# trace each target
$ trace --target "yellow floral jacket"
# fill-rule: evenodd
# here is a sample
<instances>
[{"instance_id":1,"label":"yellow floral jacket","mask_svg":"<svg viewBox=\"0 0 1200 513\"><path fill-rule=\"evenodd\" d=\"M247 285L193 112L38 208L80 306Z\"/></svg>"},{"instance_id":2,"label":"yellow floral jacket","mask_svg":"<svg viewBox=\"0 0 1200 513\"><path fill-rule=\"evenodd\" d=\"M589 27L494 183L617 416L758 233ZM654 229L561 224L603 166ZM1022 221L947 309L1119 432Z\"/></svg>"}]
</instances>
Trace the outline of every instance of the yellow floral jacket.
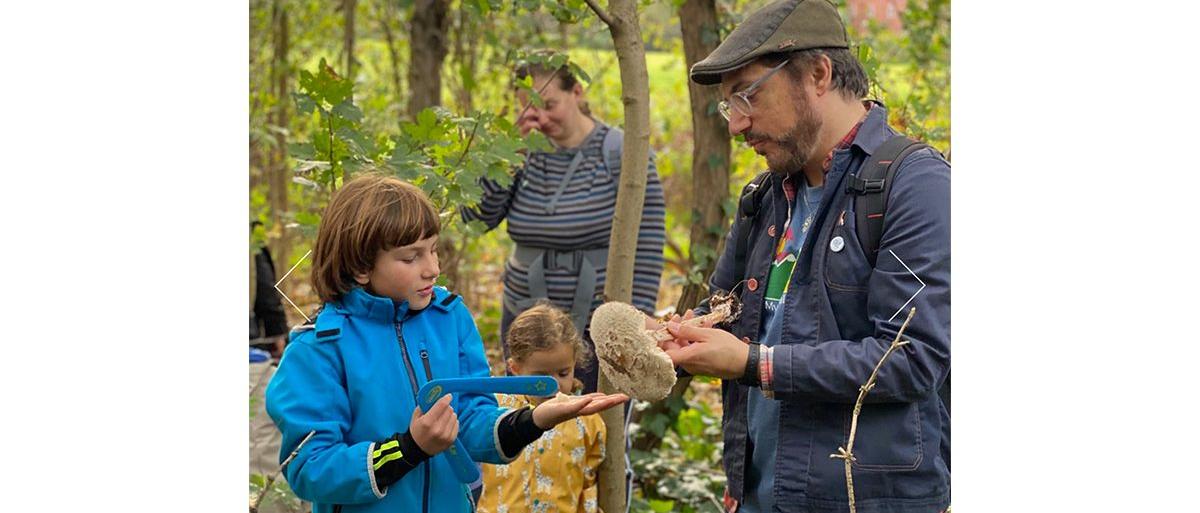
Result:
<instances>
[{"instance_id":1,"label":"yellow floral jacket","mask_svg":"<svg viewBox=\"0 0 1200 513\"><path fill-rule=\"evenodd\" d=\"M508 513L597 512L597 479L599 467L604 457L605 428L598 413L565 422L547 431L538 439L525 448L516 459L505 465L482 464L483 488L478 507L478 513ZM519 408L533 405L527 396L495 394L499 405L503 407Z\"/></svg>"}]
</instances>

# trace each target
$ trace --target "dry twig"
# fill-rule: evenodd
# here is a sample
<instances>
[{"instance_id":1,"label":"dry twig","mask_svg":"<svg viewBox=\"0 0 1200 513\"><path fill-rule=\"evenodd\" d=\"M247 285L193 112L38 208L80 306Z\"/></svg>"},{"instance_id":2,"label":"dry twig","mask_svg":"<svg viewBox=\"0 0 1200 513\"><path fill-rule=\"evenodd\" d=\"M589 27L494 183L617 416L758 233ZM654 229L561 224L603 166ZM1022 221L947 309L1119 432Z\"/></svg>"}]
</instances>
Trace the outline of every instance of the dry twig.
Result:
<instances>
[{"instance_id":1,"label":"dry twig","mask_svg":"<svg viewBox=\"0 0 1200 513\"><path fill-rule=\"evenodd\" d=\"M877 375L884 362L892 352L910 342L900 340L906 328L916 312L917 308L913 307L887 350L880 359L866 383L861 386L853 411L851 426L846 447L838 447L838 453L829 455L830 457L843 459L845 463L845 471L850 513L856 513L852 474L852 464L855 459L853 453L853 446L855 439L858 420L865 397L875 384Z\"/></svg>"},{"instance_id":2,"label":"dry twig","mask_svg":"<svg viewBox=\"0 0 1200 513\"><path fill-rule=\"evenodd\" d=\"M249 513L257 513L259 506L284 467L292 461L306 442L315 434L315 430L308 433L305 437L272 474L265 480L264 485L255 498L250 502L249 509Z\"/></svg>"}]
</instances>

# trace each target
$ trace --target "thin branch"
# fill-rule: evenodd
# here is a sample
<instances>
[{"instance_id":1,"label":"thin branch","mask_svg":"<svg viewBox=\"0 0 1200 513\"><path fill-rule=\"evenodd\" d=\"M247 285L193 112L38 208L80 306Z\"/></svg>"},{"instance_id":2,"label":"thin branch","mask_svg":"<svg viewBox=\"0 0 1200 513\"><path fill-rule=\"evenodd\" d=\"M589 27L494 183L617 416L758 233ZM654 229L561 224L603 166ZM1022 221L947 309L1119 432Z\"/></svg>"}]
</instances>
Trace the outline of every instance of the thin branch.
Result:
<instances>
[{"instance_id":1,"label":"thin branch","mask_svg":"<svg viewBox=\"0 0 1200 513\"><path fill-rule=\"evenodd\" d=\"M328 118L329 134L329 159L331 168L336 165L334 158L334 151L335 147L334 140L334 132L332 124L332 112ZM331 196L333 191L336 191L336 181L337 179L336 174L331 174ZM346 180L344 176L343 181L343 185ZM343 168L343 173L345 176L345 171Z\"/></svg>"},{"instance_id":2,"label":"thin branch","mask_svg":"<svg viewBox=\"0 0 1200 513\"><path fill-rule=\"evenodd\" d=\"M476 120L471 133L463 150L456 162L455 167L458 168L467 154L477 133L477 130L482 120L481 116L476 119Z\"/></svg>"},{"instance_id":3,"label":"thin branch","mask_svg":"<svg viewBox=\"0 0 1200 513\"><path fill-rule=\"evenodd\" d=\"M587 4L604 23L610 27L616 27L616 21L606 11L599 7L595 0L585 0Z\"/></svg>"},{"instance_id":4,"label":"thin branch","mask_svg":"<svg viewBox=\"0 0 1200 513\"><path fill-rule=\"evenodd\" d=\"M280 465L266 480L263 487L255 498L249 505L249 513L257 513L259 507L266 494L270 492L271 487L284 467L292 461L306 442L310 440L315 434L315 430L311 430L305 437L283 462Z\"/></svg>"},{"instance_id":5,"label":"thin branch","mask_svg":"<svg viewBox=\"0 0 1200 513\"><path fill-rule=\"evenodd\" d=\"M450 206L450 200L448 196L443 198L436 207L440 217L439 224L441 232L445 232L453 221L455 212L448 210Z\"/></svg>"},{"instance_id":6,"label":"thin branch","mask_svg":"<svg viewBox=\"0 0 1200 513\"><path fill-rule=\"evenodd\" d=\"M852 473L852 464L855 459L852 451L855 439L858 420L865 397L875 384L878 372L889 355L898 348L909 343L909 341L900 341L903 334L909 323L915 314L916 308L912 307L908 315L888 349L882 356L865 384L861 386L853 411L851 427L846 446L838 448L838 453L829 455L833 458L839 458L845 460L845 472L847 485L849 508L851 513L856 513Z\"/></svg>"}]
</instances>

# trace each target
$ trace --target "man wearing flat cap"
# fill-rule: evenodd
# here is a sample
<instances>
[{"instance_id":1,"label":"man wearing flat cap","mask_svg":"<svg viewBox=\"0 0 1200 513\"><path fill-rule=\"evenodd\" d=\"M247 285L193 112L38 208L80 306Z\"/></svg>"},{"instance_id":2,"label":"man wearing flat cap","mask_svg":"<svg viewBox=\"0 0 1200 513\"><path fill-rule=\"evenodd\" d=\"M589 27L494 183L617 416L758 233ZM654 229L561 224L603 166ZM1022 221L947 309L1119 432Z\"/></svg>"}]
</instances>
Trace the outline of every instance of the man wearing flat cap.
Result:
<instances>
[{"instance_id":1,"label":"man wearing flat cap","mask_svg":"<svg viewBox=\"0 0 1200 513\"><path fill-rule=\"evenodd\" d=\"M743 136L770 168L747 186L710 284L713 291L738 293L743 311L729 331L668 323L676 340L662 344L677 365L690 372L723 378L724 469L728 478L726 507L741 512L840 512L849 510L844 460L830 457L847 445L853 407L861 388L903 327L903 344L885 359L858 418L852 452L855 505L858 512L941 512L949 507L950 237L950 166L935 150L901 137L887 125L887 109L878 102L864 100L869 90L865 73L852 52L842 19L829 0L779 0L748 16L711 55L691 67L691 80L719 87L724 100L719 106L732 134ZM911 307L916 314L904 325Z\"/></svg>"}]
</instances>

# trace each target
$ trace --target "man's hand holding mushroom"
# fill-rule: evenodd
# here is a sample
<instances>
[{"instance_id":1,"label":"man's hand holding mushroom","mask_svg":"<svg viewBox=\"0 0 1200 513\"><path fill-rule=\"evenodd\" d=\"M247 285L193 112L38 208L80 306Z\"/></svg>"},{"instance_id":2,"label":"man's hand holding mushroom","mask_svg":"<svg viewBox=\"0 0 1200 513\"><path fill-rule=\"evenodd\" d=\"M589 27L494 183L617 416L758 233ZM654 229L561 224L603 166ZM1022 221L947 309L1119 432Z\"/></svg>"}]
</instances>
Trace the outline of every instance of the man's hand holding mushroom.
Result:
<instances>
[{"instance_id":1,"label":"man's hand holding mushroom","mask_svg":"<svg viewBox=\"0 0 1200 513\"><path fill-rule=\"evenodd\" d=\"M726 379L737 379L743 377L749 355L749 345L728 332L720 329L701 327L683 324L673 319L665 325L668 332L675 340L659 343L675 365L682 367L690 373L698 375L706 375Z\"/></svg>"},{"instance_id":2,"label":"man's hand holding mushroom","mask_svg":"<svg viewBox=\"0 0 1200 513\"><path fill-rule=\"evenodd\" d=\"M665 323L650 316L646 316L645 321L645 327L646 331L654 333L658 347L664 351L668 351L689 345L691 342L680 338L676 338L668 332L666 328L667 324L671 322L678 323L685 321L690 321L696 317L692 309L688 309L682 317L676 313L671 316ZM706 320L702 319L699 321L693 321L691 324L698 322L700 327L708 327L712 324Z\"/></svg>"},{"instance_id":3,"label":"man's hand holding mushroom","mask_svg":"<svg viewBox=\"0 0 1200 513\"><path fill-rule=\"evenodd\" d=\"M689 336L703 336L703 332L680 331L680 326L710 331L713 324L734 318L735 302L727 298L713 307L713 311L698 317L690 310L682 317L675 315L666 324L675 326L675 332L670 332L662 323L647 316L631 305L619 302L608 302L596 309L589 324L601 370L608 378L614 390L639 400L656 401L666 398L677 379L675 367L679 364L668 354L673 351L685 356L704 351L687 350L696 345ZM742 347L741 362L745 365L748 352Z\"/></svg>"}]
</instances>

